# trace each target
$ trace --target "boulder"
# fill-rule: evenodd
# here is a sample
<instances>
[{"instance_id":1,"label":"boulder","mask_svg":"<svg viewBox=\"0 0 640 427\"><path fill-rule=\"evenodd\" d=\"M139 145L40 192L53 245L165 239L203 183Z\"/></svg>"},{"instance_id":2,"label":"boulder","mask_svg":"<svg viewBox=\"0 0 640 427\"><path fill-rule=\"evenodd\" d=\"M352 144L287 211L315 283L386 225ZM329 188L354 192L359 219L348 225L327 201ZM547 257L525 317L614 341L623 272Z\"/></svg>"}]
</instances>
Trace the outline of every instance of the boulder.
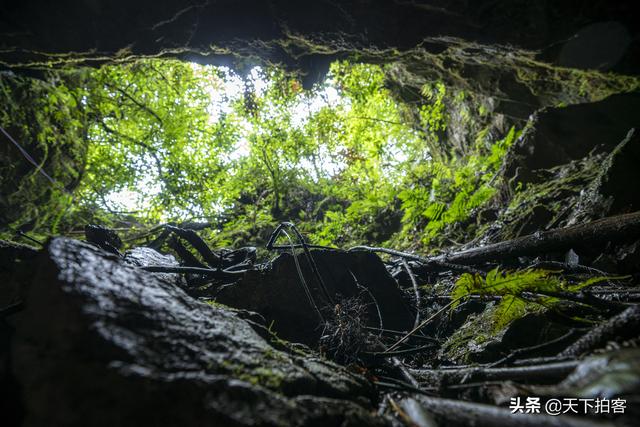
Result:
<instances>
[{"instance_id":1,"label":"boulder","mask_svg":"<svg viewBox=\"0 0 640 427\"><path fill-rule=\"evenodd\" d=\"M610 153L626 137L629 130L640 126L640 94L623 94L611 96L599 102L575 105L559 108L546 108L534 113L522 136L512 147L505 162L505 176L508 180L525 184L530 183L541 182L547 177L538 173L543 170L566 164L572 161L584 158L591 154Z\"/></svg>"},{"instance_id":2,"label":"boulder","mask_svg":"<svg viewBox=\"0 0 640 427\"><path fill-rule=\"evenodd\" d=\"M234 311L196 301L170 281L127 264L121 259L85 243L65 238L52 239L34 261L33 276L26 293L26 309L17 319L15 338L12 343L13 372L20 386L25 413L24 425L110 426L115 425L197 426L220 425L381 425L386 421L371 414L372 388L365 379L313 354L279 350L255 331L256 326L238 317Z\"/></svg>"},{"instance_id":3,"label":"boulder","mask_svg":"<svg viewBox=\"0 0 640 427\"><path fill-rule=\"evenodd\" d=\"M312 250L311 255L332 301L327 301L305 256L296 254L301 276L296 267L296 261L291 254L283 254L275 259L268 270L249 270L238 283L221 287L212 294L218 302L237 308L259 312L282 339L315 345L323 330L322 320L307 296L302 284L303 279L309 289L311 296L322 315L330 318L333 310L343 299L358 297L367 307L366 313L368 326L379 327L381 322L386 329L407 330L412 327L415 316L405 302L397 283L386 269L382 261L376 254L365 252L350 252L338 250Z\"/></svg>"}]
</instances>

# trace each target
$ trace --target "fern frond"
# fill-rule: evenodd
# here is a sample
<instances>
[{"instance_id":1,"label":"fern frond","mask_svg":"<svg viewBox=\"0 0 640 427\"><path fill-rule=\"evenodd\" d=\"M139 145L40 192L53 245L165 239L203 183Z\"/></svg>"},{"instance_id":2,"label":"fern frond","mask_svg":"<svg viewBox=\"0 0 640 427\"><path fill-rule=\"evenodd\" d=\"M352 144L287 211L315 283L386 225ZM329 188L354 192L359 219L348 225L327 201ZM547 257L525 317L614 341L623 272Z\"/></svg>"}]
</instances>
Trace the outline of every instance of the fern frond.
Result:
<instances>
[{"instance_id":1,"label":"fern frond","mask_svg":"<svg viewBox=\"0 0 640 427\"><path fill-rule=\"evenodd\" d=\"M600 276L591 278L576 284L568 284L559 273L560 271L530 268L516 271L503 271L497 267L485 275L464 273L456 282L450 296L457 302L451 306L453 310L459 303L473 295L502 297L495 309L492 320L495 330L499 330L505 327L514 320L529 312L543 308L550 308L561 300L553 297L541 297L535 302L528 301L521 296L524 292L542 293L576 292L588 286L605 281L626 278Z\"/></svg>"},{"instance_id":2,"label":"fern frond","mask_svg":"<svg viewBox=\"0 0 640 427\"><path fill-rule=\"evenodd\" d=\"M525 315L530 310L530 304L526 301L519 297L514 295L505 295L497 306L493 313L492 326L494 332L498 332L508 326L512 321Z\"/></svg>"}]
</instances>

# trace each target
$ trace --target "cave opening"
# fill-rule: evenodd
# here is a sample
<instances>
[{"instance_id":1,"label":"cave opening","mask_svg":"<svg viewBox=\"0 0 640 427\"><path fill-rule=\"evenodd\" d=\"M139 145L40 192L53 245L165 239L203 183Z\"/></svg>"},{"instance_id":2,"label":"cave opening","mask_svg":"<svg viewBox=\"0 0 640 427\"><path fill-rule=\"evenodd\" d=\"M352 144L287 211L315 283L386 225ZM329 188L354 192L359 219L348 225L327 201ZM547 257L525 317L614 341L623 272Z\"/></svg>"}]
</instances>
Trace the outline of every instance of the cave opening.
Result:
<instances>
[{"instance_id":1,"label":"cave opening","mask_svg":"<svg viewBox=\"0 0 640 427\"><path fill-rule=\"evenodd\" d=\"M334 61L323 79L305 90L298 76L275 66L252 66L242 76L229 67L165 59L140 59L130 63L43 71L39 79L24 78L10 71L3 74L6 138L13 143L13 154L22 172L14 181L6 180L7 205L21 206L20 211L6 209L5 235L37 242L53 234L82 235L84 226L97 223L120 230L127 239L162 223L198 223L216 246L263 245L277 223L296 220L314 244L340 246L361 244L427 248L447 225L465 222L478 208L488 204L498 190L493 182L508 148L517 139L524 120L507 125L501 115L490 115L491 101L437 81L424 80L408 98L399 65ZM43 124L34 130L27 127L33 116ZM415 236L416 229L427 226L427 234Z\"/></svg>"}]
</instances>

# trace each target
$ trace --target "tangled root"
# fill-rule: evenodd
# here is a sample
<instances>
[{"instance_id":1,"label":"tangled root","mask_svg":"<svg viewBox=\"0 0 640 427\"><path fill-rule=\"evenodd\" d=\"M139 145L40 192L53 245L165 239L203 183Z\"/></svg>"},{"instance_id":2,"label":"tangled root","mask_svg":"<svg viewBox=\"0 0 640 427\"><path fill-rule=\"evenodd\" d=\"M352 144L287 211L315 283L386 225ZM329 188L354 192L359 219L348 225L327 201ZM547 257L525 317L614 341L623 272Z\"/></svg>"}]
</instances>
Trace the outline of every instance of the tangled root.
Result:
<instances>
[{"instance_id":1,"label":"tangled root","mask_svg":"<svg viewBox=\"0 0 640 427\"><path fill-rule=\"evenodd\" d=\"M326 318L323 334L320 339L319 347L326 356L337 362L345 365L360 362L360 354L370 346L373 336L366 327L367 319L367 307L359 295L355 297L342 299L334 306L332 311Z\"/></svg>"}]
</instances>

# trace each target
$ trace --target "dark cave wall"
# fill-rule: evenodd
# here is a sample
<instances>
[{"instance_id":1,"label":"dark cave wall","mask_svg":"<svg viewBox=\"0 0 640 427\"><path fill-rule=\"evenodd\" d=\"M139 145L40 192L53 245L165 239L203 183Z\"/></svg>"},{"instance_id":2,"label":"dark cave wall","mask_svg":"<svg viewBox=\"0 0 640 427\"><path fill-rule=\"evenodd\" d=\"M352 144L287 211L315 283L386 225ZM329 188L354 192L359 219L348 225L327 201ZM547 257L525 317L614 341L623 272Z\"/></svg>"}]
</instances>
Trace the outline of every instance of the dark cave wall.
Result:
<instances>
[{"instance_id":1,"label":"dark cave wall","mask_svg":"<svg viewBox=\"0 0 640 427\"><path fill-rule=\"evenodd\" d=\"M545 61L575 67L609 69L625 73L637 73L638 31L633 12L634 2L553 1L499 0L453 1L353 0L349 1L243 0L206 0L140 1L106 0L63 1L27 0L18 2L5 2L0 8L0 38L3 50L0 59L4 65L27 64L56 58L55 54L74 52L81 57L103 60L108 57L136 54L152 55L160 52L218 54L216 60L224 60L239 54L250 54L310 71L314 63L309 57L368 48L409 50L426 39L437 37L453 37L486 45L499 44L537 51ZM585 52L579 38L586 40L596 39ZM589 25L600 23L590 31ZM578 40L572 38L578 32Z\"/></svg>"},{"instance_id":2,"label":"dark cave wall","mask_svg":"<svg viewBox=\"0 0 640 427\"><path fill-rule=\"evenodd\" d=\"M640 70L639 29L633 18L634 2L483 0L470 1L366 0L305 2L293 0L206 0L140 1L108 0L61 1L28 0L0 5L0 67L38 76L38 69L60 66L129 61L141 56L168 56L208 63L231 65L240 72L258 63L273 63L300 73L303 85L307 88L324 76L332 59L348 57L358 60L381 63L397 62L420 79L445 81L448 85L498 100L496 111L524 121L537 108L601 100L610 94L635 90L638 85L637 79L625 80L602 72L636 76Z\"/></svg>"}]
</instances>

